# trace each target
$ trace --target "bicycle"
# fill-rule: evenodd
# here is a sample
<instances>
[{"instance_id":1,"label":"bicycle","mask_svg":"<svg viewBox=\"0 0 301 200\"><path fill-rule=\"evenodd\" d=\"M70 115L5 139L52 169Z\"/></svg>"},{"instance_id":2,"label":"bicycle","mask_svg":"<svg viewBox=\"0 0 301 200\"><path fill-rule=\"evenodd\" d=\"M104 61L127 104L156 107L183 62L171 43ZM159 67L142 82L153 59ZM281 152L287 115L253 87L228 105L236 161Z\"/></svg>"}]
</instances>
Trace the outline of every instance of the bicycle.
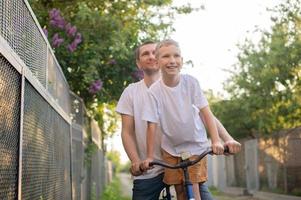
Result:
<instances>
[{"instance_id":1,"label":"bicycle","mask_svg":"<svg viewBox=\"0 0 301 200\"><path fill-rule=\"evenodd\" d=\"M207 155L210 154L214 154L211 148L208 148L207 150L200 155L198 155L196 159L192 160L187 159L189 158L184 158L181 162L175 165L171 165L159 160L155 160L149 163L149 166L157 165L165 167L165 168L176 169L182 168L182 169L184 173L184 186L186 191L187 199L190 200L194 200L193 190L192 188L192 184L189 179L188 168L190 166L194 165ZM167 194L162 198L165 200L171 200L171 196L168 188ZM229 149L227 146L224 149L224 154L226 153L230 154Z\"/></svg>"}]
</instances>

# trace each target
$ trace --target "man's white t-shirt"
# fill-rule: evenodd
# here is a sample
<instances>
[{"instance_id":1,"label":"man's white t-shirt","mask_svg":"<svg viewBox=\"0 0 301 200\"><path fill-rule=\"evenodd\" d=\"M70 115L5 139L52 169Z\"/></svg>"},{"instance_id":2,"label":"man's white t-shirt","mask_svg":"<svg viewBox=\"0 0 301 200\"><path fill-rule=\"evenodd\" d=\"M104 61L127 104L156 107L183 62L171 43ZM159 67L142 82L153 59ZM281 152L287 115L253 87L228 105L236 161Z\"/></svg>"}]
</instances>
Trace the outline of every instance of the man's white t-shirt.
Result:
<instances>
[{"instance_id":1,"label":"man's white t-shirt","mask_svg":"<svg viewBox=\"0 0 301 200\"><path fill-rule=\"evenodd\" d=\"M137 148L139 156L141 161L147 159L146 136L147 122L142 119L142 114L144 106L144 99L146 99L148 94L147 93L148 88L143 80L135 83L130 84L123 92L121 96L117 105L116 111L121 114L129 115L134 117L134 125L136 140ZM153 169L149 170L140 176L135 176L134 179L145 179L152 178L163 172L163 168L156 165ZM161 133L159 127L156 136L156 140L154 158L157 159L161 159L161 146L160 148L161 140Z\"/></svg>"},{"instance_id":2,"label":"man's white t-shirt","mask_svg":"<svg viewBox=\"0 0 301 200\"><path fill-rule=\"evenodd\" d=\"M189 75L180 75L180 79L179 84L175 87L169 87L165 85L162 79L159 80L152 84L148 91L148 96L145 100L145 104L142 119L148 121L160 124L162 133L162 140L161 147L173 156L180 156L183 152L188 153L191 155L198 155L208 148L209 144L208 142L205 128L199 115L200 109L209 105L201 89L197 80L193 77Z\"/></svg>"}]
</instances>

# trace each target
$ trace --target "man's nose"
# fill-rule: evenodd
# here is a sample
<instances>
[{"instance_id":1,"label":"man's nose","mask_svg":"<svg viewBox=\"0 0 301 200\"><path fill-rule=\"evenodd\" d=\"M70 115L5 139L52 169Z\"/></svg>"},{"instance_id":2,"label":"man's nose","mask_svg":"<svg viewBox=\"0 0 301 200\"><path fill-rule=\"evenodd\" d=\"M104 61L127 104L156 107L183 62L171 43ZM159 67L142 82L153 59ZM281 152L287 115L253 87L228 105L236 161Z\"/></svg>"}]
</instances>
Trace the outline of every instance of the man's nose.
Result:
<instances>
[{"instance_id":1,"label":"man's nose","mask_svg":"<svg viewBox=\"0 0 301 200\"><path fill-rule=\"evenodd\" d=\"M155 54L150 54L150 58L153 59L155 59Z\"/></svg>"}]
</instances>

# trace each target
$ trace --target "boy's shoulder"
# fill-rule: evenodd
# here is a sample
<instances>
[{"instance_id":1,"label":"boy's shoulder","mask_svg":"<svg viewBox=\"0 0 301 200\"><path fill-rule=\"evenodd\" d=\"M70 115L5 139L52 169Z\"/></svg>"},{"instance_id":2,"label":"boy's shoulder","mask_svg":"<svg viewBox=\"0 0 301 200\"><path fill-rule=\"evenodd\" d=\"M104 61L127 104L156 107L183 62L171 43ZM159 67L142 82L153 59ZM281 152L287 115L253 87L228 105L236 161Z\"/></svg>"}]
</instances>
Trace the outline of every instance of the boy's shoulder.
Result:
<instances>
[{"instance_id":1,"label":"boy's shoulder","mask_svg":"<svg viewBox=\"0 0 301 200\"><path fill-rule=\"evenodd\" d=\"M186 81L193 81L194 82L198 80L193 76L188 74L187 74L181 74L182 79Z\"/></svg>"}]
</instances>

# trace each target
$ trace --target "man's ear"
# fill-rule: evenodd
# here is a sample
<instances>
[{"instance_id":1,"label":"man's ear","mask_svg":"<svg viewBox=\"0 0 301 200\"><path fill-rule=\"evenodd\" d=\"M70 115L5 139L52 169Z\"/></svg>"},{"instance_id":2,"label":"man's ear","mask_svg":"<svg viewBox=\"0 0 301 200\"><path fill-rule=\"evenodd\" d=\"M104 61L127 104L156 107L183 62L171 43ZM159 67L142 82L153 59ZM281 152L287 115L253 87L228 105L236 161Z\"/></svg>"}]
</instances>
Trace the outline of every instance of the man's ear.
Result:
<instances>
[{"instance_id":1,"label":"man's ear","mask_svg":"<svg viewBox=\"0 0 301 200\"><path fill-rule=\"evenodd\" d=\"M136 59L136 64L138 69L141 69L141 66L139 60Z\"/></svg>"}]
</instances>

